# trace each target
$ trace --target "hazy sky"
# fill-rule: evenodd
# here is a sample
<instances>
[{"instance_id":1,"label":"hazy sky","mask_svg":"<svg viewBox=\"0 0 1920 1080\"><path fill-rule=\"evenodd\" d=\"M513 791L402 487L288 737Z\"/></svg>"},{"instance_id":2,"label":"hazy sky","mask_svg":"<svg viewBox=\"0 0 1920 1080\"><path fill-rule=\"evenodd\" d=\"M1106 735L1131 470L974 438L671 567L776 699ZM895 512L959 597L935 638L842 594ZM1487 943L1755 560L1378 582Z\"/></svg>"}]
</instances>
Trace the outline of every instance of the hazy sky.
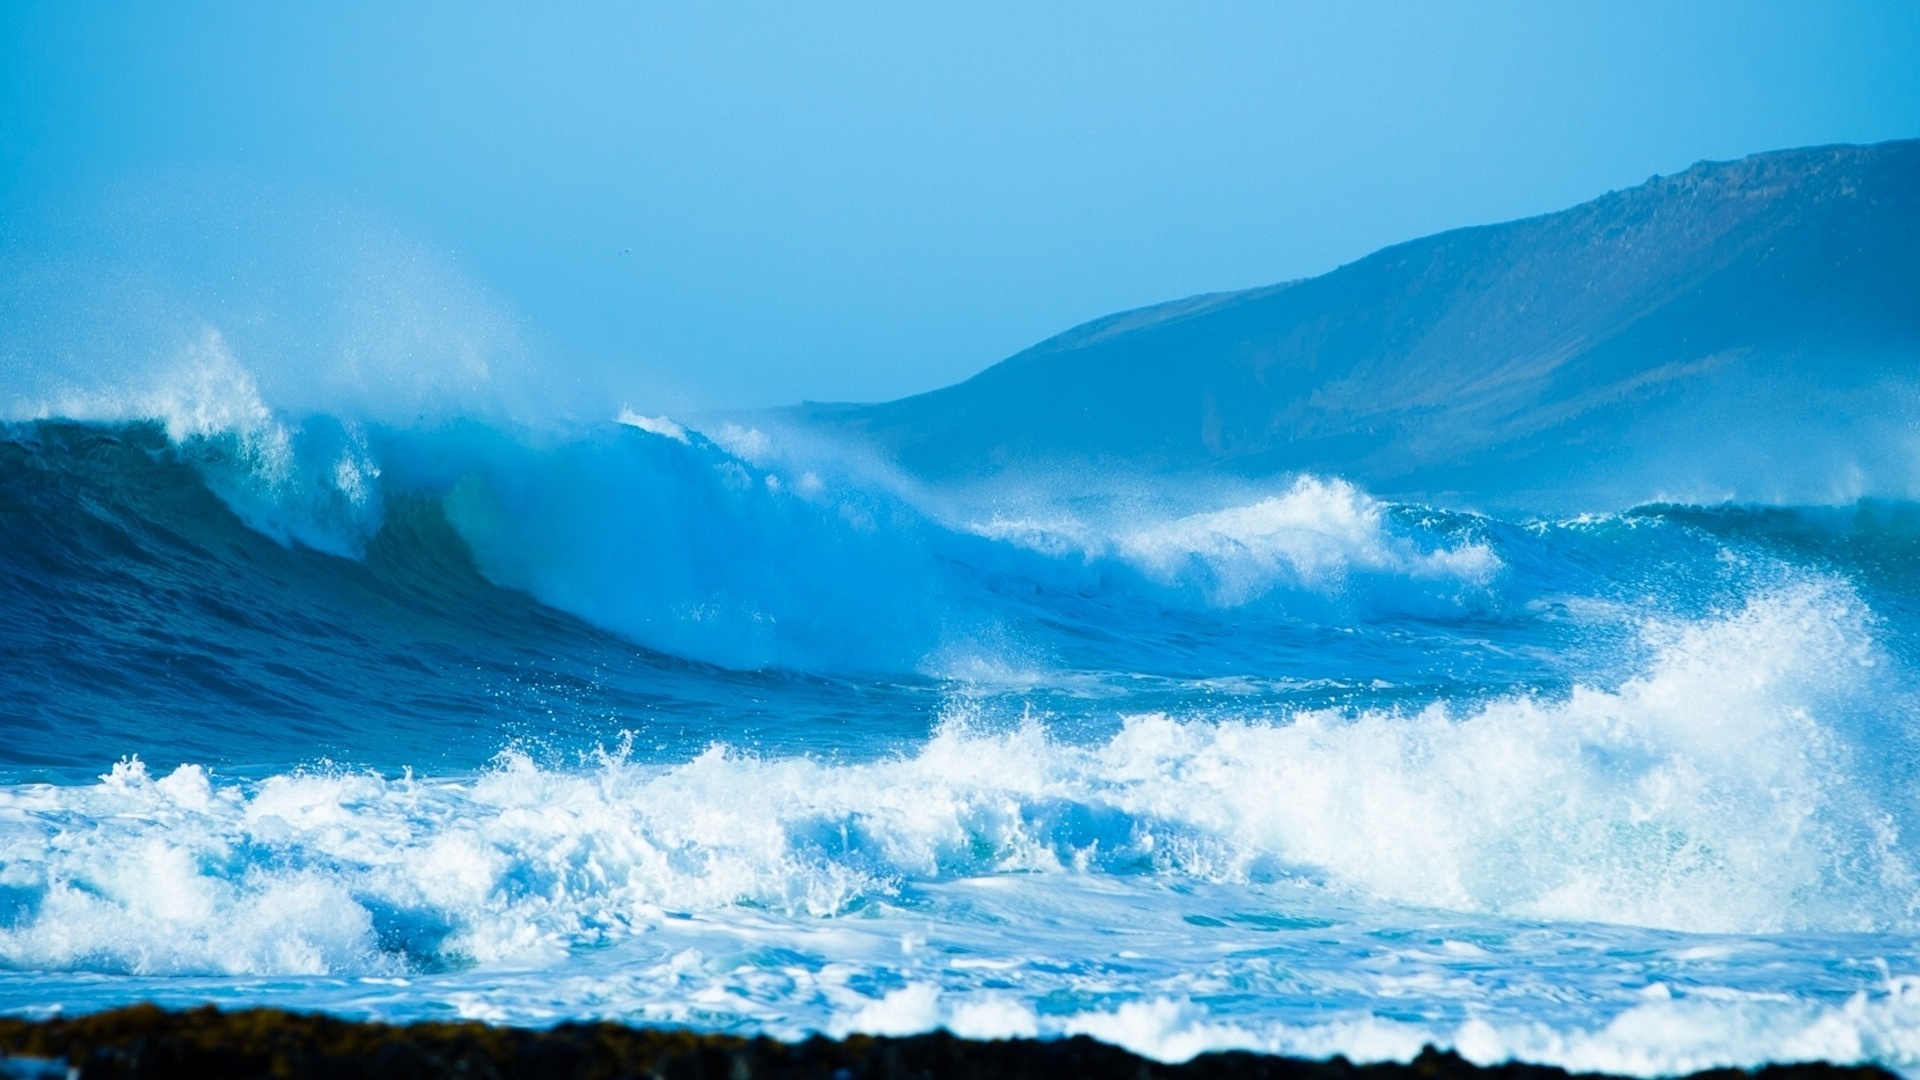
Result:
<instances>
[{"instance_id":1,"label":"hazy sky","mask_svg":"<svg viewBox=\"0 0 1920 1080\"><path fill-rule=\"evenodd\" d=\"M142 266L150 301L332 349L331 331L300 329L321 286L300 283L308 265L382 279L389 299L369 310L412 309L409 347L485 323L561 377L608 383L640 405L677 408L891 397L952 382L1080 320L1154 301L1319 273L1385 244L1442 229L1548 211L1706 159L1797 145L1920 136L1920 3L1276 3L526 4L10 2L0 7L0 234L11 266L67 282L61 262ZM410 271L315 254L372 238ZM122 304L100 291L40 313ZM5 316L21 324L32 314L18 289Z\"/></svg>"}]
</instances>

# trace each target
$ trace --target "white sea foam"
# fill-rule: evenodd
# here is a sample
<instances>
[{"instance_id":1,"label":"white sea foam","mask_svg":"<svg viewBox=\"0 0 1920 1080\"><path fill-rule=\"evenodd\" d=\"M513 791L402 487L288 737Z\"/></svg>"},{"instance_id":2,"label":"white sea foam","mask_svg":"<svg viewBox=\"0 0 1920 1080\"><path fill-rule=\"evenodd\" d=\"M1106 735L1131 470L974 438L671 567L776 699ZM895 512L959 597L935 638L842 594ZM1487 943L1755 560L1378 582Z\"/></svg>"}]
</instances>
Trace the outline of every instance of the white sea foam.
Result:
<instances>
[{"instance_id":1,"label":"white sea foam","mask_svg":"<svg viewBox=\"0 0 1920 1080\"><path fill-rule=\"evenodd\" d=\"M1136 511L1111 524L1097 525L1057 512L1009 517L1000 514L969 526L976 533L1058 557L1076 554L1088 559L1121 559L1161 585L1195 585L1216 605L1236 607L1280 588L1337 589L1354 574L1374 573L1483 586L1500 568L1500 560L1486 544L1469 540L1424 543L1390 526L1385 506L1346 481L1309 476L1297 477L1284 492L1222 509L1163 518Z\"/></svg>"},{"instance_id":2,"label":"white sea foam","mask_svg":"<svg viewBox=\"0 0 1920 1080\"><path fill-rule=\"evenodd\" d=\"M263 396L253 370L240 361L218 329L207 327L169 362L112 389L68 387L47 398L14 402L11 419L58 419L107 424L157 422L186 457L197 464L210 487L250 526L283 542L294 540L337 554L354 555L378 527L382 511L377 489L382 470L359 423L329 421L337 431L318 458L298 425L276 411Z\"/></svg>"},{"instance_id":3,"label":"white sea foam","mask_svg":"<svg viewBox=\"0 0 1920 1080\"><path fill-rule=\"evenodd\" d=\"M1862 764L1829 725L1836 714L1873 698L1880 663L1865 632L1865 611L1846 593L1807 584L1754 600L1736 612L1692 626L1650 628L1661 644L1650 670L1609 691L1578 687L1566 701L1507 700L1461 715L1438 705L1415 717L1306 715L1285 728L1134 725L1121 737L1159 744L1140 755L1183 761L1188 798L1211 809L1207 832L1239 836L1236 851L1275 851L1376 895L1423 905L1703 930L1886 926L1909 918L1916 893L1891 803L1879 802Z\"/></svg>"},{"instance_id":4,"label":"white sea foam","mask_svg":"<svg viewBox=\"0 0 1920 1080\"><path fill-rule=\"evenodd\" d=\"M717 911L745 904L798 917L832 917L921 883L984 874L1096 875L1235 884L1300 876L1353 896L1431 908L1708 931L1906 927L1917 896L1898 819L1830 718L1870 689L1880 663L1858 603L1842 590L1811 584L1781 590L1694 625L1652 627L1658 649L1649 669L1611 689L1578 688L1565 700L1510 699L1456 711L1439 705L1414 715L1306 713L1286 723L1205 722L1136 715L1104 743L1062 744L1036 725L990 734L951 723L912 756L849 764L743 755L718 746L679 766L643 766L616 755L576 770L543 769L518 754L472 780L387 779L367 774L293 774L255 783L213 783L191 765L158 780L128 761L91 788L16 787L0 795L0 883L32 901L0 934L0 958L8 967L237 972L383 971L404 962L544 963L573 949L647 933L666 911Z\"/></svg>"},{"instance_id":5,"label":"white sea foam","mask_svg":"<svg viewBox=\"0 0 1920 1080\"><path fill-rule=\"evenodd\" d=\"M686 444L690 443L687 428L666 416L646 416L638 413L629 407L623 407L617 416L617 423Z\"/></svg>"},{"instance_id":6,"label":"white sea foam","mask_svg":"<svg viewBox=\"0 0 1920 1080\"><path fill-rule=\"evenodd\" d=\"M198 338L182 348L170 363L158 365L144 377L113 388L68 386L43 397L15 399L8 410L10 420L55 418L100 423L159 421L172 441L230 439L258 473L269 482L284 482L291 469L290 433L261 396L255 375L235 357L218 329L205 327Z\"/></svg>"},{"instance_id":7,"label":"white sea foam","mask_svg":"<svg viewBox=\"0 0 1920 1080\"><path fill-rule=\"evenodd\" d=\"M1920 1063L1920 993L1906 980L1916 901L1903 782L1875 760L1900 707L1874 617L1846 584L1792 574L1706 616L1642 621L1643 663L1628 674L1554 695L1467 699L1409 710L1307 711L1274 721L1145 713L1102 738L1070 741L1037 722L996 729L954 718L910 751L865 762L767 756L717 746L679 763L645 763L617 751L561 768L512 752L478 775L420 779L321 769L240 782L188 765L159 774L129 759L91 785L0 788L0 1006L101 1003L118 994L270 1001L391 1017L455 1014L524 1023L597 1016L799 1033L949 1029L977 1037L1087 1033L1169 1061L1224 1047L1401 1060L1434 1041L1489 1063L1510 1057L1645 1075L1797 1057ZM681 452L672 441L632 438L642 451Z\"/></svg>"},{"instance_id":8,"label":"white sea foam","mask_svg":"<svg viewBox=\"0 0 1920 1080\"><path fill-rule=\"evenodd\" d=\"M851 1019L842 1030L886 1034L942 1027L979 1039L1086 1034L1161 1061L1180 1062L1209 1051L1240 1050L1320 1058L1341 1054L1358 1061L1409 1060L1427 1043L1450 1047L1476 1063L1492 1066L1513 1060L1560 1066L1571 1071L1647 1076L1674 1075L1721 1067L1753 1068L1771 1062L1876 1062L1910 1067L1920 1056L1920 1002L1914 978L1902 976L1874 991L1860 990L1839 1006L1774 995L1732 995L1652 1002L1624 1009L1594 1025L1566 1027L1521 1020L1475 1018L1456 1023L1416 1023L1363 1015L1322 1023L1279 1023L1252 1018L1224 1019L1190 1000L1162 997L1126 1002L1112 1009L1042 1017L1022 1005L991 997L948 1002L923 983L896 990Z\"/></svg>"}]
</instances>

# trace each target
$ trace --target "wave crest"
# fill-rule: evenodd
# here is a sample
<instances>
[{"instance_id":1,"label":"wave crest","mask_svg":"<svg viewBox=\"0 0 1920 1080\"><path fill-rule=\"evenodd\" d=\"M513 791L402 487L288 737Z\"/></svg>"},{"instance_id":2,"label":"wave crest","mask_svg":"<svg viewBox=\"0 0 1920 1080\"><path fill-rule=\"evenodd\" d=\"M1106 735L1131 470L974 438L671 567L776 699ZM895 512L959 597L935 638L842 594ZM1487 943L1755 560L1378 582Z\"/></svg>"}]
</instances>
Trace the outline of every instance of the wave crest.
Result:
<instances>
[{"instance_id":1,"label":"wave crest","mask_svg":"<svg viewBox=\"0 0 1920 1080\"><path fill-rule=\"evenodd\" d=\"M544 769L517 753L470 781L385 779L369 774L289 774L255 784L213 783L193 765L156 780L129 761L89 788L17 788L0 795L0 860L15 911L0 934L7 966L155 971L378 971L400 964L522 961L641 932L671 912L748 905L822 917L902 898L917 882L1002 873L1151 875L1238 883L1302 877L1375 899L1439 908L1708 931L1906 927L1918 896L1899 822L1835 718L1865 695L1881 664L1860 606L1842 591L1807 584L1696 624L1652 630L1661 643L1648 670L1613 689L1578 688L1566 699L1507 698L1458 715L1439 705L1413 715L1305 713L1282 723L1203 722L1137 715L1106 741L1063 743L1032 723L995 734L952 720L913 755L860 763L750 756L718 746L678 766L641 765L617 753L581 770Z\"/></svg>"}]
</instances>

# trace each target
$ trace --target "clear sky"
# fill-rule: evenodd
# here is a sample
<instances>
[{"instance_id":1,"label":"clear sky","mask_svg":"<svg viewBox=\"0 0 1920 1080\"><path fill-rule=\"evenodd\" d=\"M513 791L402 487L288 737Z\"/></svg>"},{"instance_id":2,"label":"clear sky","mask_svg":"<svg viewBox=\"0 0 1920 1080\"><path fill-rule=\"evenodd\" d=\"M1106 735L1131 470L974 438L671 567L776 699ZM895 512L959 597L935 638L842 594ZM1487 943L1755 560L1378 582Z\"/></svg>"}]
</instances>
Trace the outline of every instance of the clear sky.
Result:
<instances>
[{"instance_id":1,"label":"clear sky","mask_svg":"<svg viewBox=\"0 0 1920 1080\"><path fill-rule=\"evenodd\" d=\"M1495 3L695 3L9 2L0 8L0 241L15 284L0 335L128 302L99 281L141 279L143 300L288 349L342 349L339 324L313 321L318 295L373 289L355 324L406 323L400 352L506 338L541 365L646 407L679 408L887 398L950 383L1080 320L1160 300L1319 273L1385 244L1438 230L1553 210L1697 161L1796 145L1920 136L1920 2ZM60 280L88 295L45 301Z\"/></svg>"}]
</instances>

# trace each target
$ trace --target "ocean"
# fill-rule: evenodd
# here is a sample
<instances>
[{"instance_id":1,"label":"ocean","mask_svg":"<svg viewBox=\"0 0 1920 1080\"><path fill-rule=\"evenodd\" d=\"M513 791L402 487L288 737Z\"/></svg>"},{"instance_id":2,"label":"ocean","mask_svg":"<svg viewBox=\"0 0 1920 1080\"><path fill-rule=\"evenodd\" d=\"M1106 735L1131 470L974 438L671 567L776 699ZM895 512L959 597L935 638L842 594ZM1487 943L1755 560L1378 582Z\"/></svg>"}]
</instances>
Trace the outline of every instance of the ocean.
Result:
<instances>
[{"instance_id":1,"label":"ocean","mask_svg":"<svg viewBox=\"0 0 1920 1080\"><path fill-rule=\"evenodd\" d=\"M1087 1033L1167 1061L1218 1048L1403 1060L1431 1042L1481 1062L1524 1060L1645 1075L1809 1057L1920 1068L1920 746L1920 504L1864 499L1819 506L1659 502L1584 514L1385 499L1333 471L1231 477L1110 470L934 485L799 426L638 416L541 427L480 415L379 422L276 411L228 357L184 396L53 410L0 430L0 1011L37 1017L133 1003L267 1005L381 1019L468 1018L535 1026L588 1017L780 1036L947 1029L976 1038Z\"/></svg>"}]
</instances>

